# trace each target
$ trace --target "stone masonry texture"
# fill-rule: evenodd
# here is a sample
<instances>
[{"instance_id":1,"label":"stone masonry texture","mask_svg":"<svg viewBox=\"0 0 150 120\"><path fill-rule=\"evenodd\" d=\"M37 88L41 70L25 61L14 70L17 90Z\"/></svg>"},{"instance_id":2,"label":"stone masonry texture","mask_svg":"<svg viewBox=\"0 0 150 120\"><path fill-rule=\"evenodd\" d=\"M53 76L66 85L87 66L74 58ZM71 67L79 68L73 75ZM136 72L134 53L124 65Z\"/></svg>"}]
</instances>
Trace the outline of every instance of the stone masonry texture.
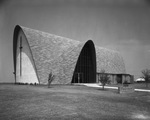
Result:
<instances>
[{"instance_id":1,"label":"stone masonry texture","mask_svg":"<svg viewBox=\"0 0 150 120\"><path fill-rule=\"evenodd\" d=\"M26 37L30 47L33 58L35 64L36 70L40 84L47 84L48 78L49 73L52 72L55 77L54 82L53 80L52 84L69 84L71 83L76 64L81 51L86 42L82 42L76 41L71 39L58 36L40 31L20 26L17 25L15 29L19 29L23 31ZM103 68L108 73L112 73L117 74L126 73L125 66L123 59L119 52L100 47L96 46L95 48L96 50L97 72L100 72Z\"/></svg>"}]
</instances>

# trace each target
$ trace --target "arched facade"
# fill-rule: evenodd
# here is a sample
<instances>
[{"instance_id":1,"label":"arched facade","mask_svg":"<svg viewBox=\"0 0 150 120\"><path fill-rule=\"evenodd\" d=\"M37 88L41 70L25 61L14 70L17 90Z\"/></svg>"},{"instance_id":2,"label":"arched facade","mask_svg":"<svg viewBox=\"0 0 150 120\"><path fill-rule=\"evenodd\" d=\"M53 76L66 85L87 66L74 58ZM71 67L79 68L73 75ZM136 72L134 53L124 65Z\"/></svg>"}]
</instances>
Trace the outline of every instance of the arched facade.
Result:
<instances>
[{"instance_id":1,"label":"arched facade","mask_svg":"<svg viewBox=\"0 0 150 120\"><path fill-rule=\"evenodd\" d=\"M16 76L16 82L23 83L39 83L38 77L36 71L36 69L33 58L28 42L24 33L21 29L18 32L18 34L15 39L16 39L17 43L16 41L15 48L16 46L15 52L16 50L15 55L15 68L16 72L14 73L16 73L15 78Z\"/></svg>"},{"instance_id":2,"label":"arched facade","mask_svg":"<svg viewBox=\"0 0 150 120\"><path fill-rule=\"evenodd\" d=\"M95 48L93 43L90 39L83 47L80 54L78 59L77 62L73 76L72 81L72 83L95 83L96 81L96 59Z\"/></svg>"},{"instance_id":3,"label":"arched facade","mask_svg":"<svg viewBox=\"0 0 150 120\"><path fill-rule=\"evenodd\" d=\"M90 40L86 42L81 42L62 37L51 34L36 30L24 27L17 25L14 30L13 47L14 66L15 78L16 82L47 84L48 80L48 76L51 71L54 76L55 74L55 78L52 84L67 84L80 82L81 83L91 83L96 82L96 72L99 72L102 68L106 70L106 72L113 73L125 73L125 66L123 60L121 56L118 52L109 50L99 47L95 47L93 42ZM77 76L81 79L76 79Z\"/></svg>"}]
</instances>

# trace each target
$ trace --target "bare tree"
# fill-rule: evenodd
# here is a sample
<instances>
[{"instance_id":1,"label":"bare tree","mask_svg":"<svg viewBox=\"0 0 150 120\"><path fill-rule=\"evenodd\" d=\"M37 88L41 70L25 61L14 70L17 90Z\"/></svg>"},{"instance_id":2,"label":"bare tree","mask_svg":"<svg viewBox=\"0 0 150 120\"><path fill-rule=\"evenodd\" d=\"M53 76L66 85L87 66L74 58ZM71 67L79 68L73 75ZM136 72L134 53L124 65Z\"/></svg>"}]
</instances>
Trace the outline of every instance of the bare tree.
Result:
<instances>
[{"instance_id":1,"label":"bare tree","mask_svg":"<svg viewBox=\"0 0 150 120\"><path fill-rule=\"evenodd\" d=\"M140 72L142 72L142 76L145 80L146 86L148 89L148 84L150 81L150 70L149 69L145 69Z\"/></svg>"},{"instance_id":2,"label":"bare tree","mask_svg":"<svg viewBox=\"0 0 150 120\"><path fill-rule=\"evenodd\" d=\"M52 74L52 71L49 75L48 80L48 89L50 86L52 81L53 81L55 76Z\"/></svg>"},{"instance_id":3,"label":"bare tree","mask_svg":"<svg viewBox=\"0 0 150 120\"><path fill-rule=\"evenodd\" d=\"M103 87L103 91L104 89L104 87L105 85L110 83L110 79L108 74L104 72L106 71L105 70L101 70L100 78L98 79L99 81L99 83L100 81Z\"/></svg>"}]
</instances>

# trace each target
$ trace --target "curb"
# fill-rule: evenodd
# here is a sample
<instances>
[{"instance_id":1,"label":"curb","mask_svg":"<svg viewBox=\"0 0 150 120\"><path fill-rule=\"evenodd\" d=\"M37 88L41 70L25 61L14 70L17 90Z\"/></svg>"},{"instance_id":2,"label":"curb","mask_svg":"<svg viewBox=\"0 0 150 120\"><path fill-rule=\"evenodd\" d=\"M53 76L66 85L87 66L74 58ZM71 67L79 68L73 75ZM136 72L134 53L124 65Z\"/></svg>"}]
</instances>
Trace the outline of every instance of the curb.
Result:
<instances>
[{"instance_id":1,"label":"curb","mask_svg":"<svg viewBox=\"0 0 150 120\"><path fill-rule=\"evenodd\" d=\"M102 86L100 86L97 84L82 84L88 87L95 87L102 88ZM142 89L134 89L134 91L146 92L150 92L150 90ZM118 89L118 87L113 87L105 86L105 88L112 89Z\"/></svg>"}]
</instances>

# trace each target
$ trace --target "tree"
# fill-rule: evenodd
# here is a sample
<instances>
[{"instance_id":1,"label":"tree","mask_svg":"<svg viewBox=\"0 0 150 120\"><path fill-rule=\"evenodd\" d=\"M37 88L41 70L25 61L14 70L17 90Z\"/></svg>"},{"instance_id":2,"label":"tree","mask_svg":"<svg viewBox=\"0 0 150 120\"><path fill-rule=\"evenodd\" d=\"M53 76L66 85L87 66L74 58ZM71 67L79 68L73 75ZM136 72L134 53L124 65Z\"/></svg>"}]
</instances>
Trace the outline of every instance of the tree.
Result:
<instances>
[{"instance_id":1,"label":"tree","mask_svg":"<svg viewBox=\"0 0 150 120\"><path fill-rule=\"evenodd\" d=\"M146 87L148 87L148 83L150 82L150 70L149 69L145 69L141 71L142 73L142 77L145 79Z\"/></svg>"},{"instance_id":2,"label":"tree","mask_svg":"<svg viewBox=\"0 0 150 120\"><path fill-rule=\"evenodd\" d=\"M105 70L101 70L101 72L100 77L98 81L101 82L101 83L103 87L103 91L104 89L104 87L105 85L110 83L110 79L108 74L104 72L106 71Z\"/></svg>"},{"instance_id":3,"label":"tree","mask_svg":"<svg viewBox=\"0 0 150 120\"><path fill-rule=\"evenodd\" d=\"M52 73L52 71L49 75L48 80L48 89L50 87L51 83L54 79L55 77Z\"/></svg>"}]
</instances>

